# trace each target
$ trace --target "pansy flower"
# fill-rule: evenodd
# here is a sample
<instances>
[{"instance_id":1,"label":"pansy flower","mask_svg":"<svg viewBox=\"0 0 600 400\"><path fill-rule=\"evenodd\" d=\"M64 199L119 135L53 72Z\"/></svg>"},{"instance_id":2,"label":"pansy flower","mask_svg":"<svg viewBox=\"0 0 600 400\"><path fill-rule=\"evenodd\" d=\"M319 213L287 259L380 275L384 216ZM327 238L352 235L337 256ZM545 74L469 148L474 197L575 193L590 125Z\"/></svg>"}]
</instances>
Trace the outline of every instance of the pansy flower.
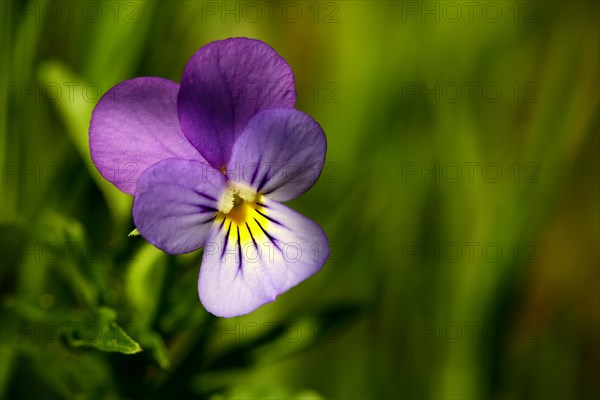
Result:
<instances>
[{"instance_id":1,"label":"pansy flower","mask_svg":"<svg viewBox=\"0 0 600 400\"><path fill-rule=\"evenodd\" d=\"M294 108L296 97L294 75L288 63L264 42L246 38L232 38L211 43L199 49L186 65L180 84L158 77L135 78L116 85L103 96L93 111L90 128L90 148L92 158L100 173L122 191L134 196L132 213L135 225L143 237L155 246L170 254L183 254L204 247L198 286L200 300L208 311L219 316L230 317L245 314L268 302L320 270L329 255L328 239L320 226L282 203L300 196L314 184L322 170L326 151L326 138L319 124L306 114Z\"/></svg>"}]
</instances>

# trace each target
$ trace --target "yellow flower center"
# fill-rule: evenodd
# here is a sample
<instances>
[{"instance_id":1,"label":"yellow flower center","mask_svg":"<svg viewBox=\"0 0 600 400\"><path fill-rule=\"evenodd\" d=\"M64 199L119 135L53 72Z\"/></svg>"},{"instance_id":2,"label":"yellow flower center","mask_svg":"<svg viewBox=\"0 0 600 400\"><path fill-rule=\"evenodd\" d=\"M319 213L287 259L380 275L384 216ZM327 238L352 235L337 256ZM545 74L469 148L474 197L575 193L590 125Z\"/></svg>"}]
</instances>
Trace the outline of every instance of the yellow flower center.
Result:
<instances>
[{"instance_id":1,"label":"yellow flower center","mask_svg":"<svg viewBox=\"0 0 600 400\"><path fill-rule=\"evenodd\" d=\"M233 207L229 213L223 215L223 217L233 221L238 225L243 225L246 221L250 213L257 207L255 203L245 201L240 197L236 194L234 197L234 203Z\"/></svg>"},{"instance_id":2,"label":"yellow flower center","mask_svg":"<svg viewBox=\"0 0 600 400\"><path fill-rule=\"evenodd\" d=\"M264 203L264 197L247 188L231 185L221 200L216 220L217 224L228 233L228 241L237 242L242 246L246 245L253 242L258 245L260 245L269 240L267 234L269 226L272 222L268 216L268 210Z\"/></svg>"}]
</instances>

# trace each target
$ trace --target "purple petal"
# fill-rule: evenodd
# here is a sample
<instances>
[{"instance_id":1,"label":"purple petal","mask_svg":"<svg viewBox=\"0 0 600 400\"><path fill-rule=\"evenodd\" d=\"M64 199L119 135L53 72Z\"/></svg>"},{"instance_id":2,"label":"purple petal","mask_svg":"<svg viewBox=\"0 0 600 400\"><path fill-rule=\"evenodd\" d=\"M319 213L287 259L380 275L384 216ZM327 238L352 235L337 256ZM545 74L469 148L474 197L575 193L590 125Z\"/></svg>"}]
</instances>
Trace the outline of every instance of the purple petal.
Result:
<instances>
[{"instance_id":1,"label":"purple petal","mask_svg":"<svg viewBox=\"0 0 600 400\"><path fill-rule=\"evenodd\" d=\"M201 48L192 56L183 73L178 100L178 115L183 132L192 145L199 151L211 165L220 170L227 165L233 143L253 115L262 110L277 107L290 108L294 106L296 97L293 72L287 62L265 43L257 40L245 38L231 38L225 40L213 42Z\"/></svg>"},{"instance_id":2,"label":"purple petal","mask_svg":"<svg viewBox=\"0 0 600 400\"><path fill-rule=\"evenodd\" d=\"M93 112L90 127L90 148L92 159L101 174L123 192L133 194L140 176L148 167L161 160L169 158L177 158L204 161L201 155L185 138L179 127L176 104L179 85L169 80L153 77L146 77L125 81L113 87L100 99Z\"/></svg>"},{"instance_id":3,"label":"purple petal","mask_svg":"<svg viewBox=\"0 0 600 400\"><path fill-rule=\"evenodd\" d=\"M135 195L133 206L133 217L135 225L143 237L155 246L171 254L181 254L196 250L202 246L207 238L218 211L218 204L227 186L226 177L207 164L196 161L173 159L168 159L155 164L144 172L140 178Z\"/></svg>"},{"instance_id":4,"label":"purple petal","mask_svg":"<svg viewBox=\"0 0 600 400\"><path fill-rule=\"evenodd\" d=\"M242 183L251 187L258 192L278 201L287 201L299 196L310 188L316 181L321 172L325 159L327 144L323 130L311 117L295 109L272 109L261 112L251 119L243 132L233 146L231 159L227 168L228 177L233 181Z\"/></svg>"},{"instance_id":5,"label":"purple petal","mask_svg":"<svg viewBox=\"0 0 600 400\"><path fill-rule=\"evenodd\" d=\"M249 203L242 203L248 209L238 214L244 218L218 218L205 245L198 287L200 299L207 310L217 316L230 317L246 314L266 303L272 302L276 297L319 271L329 256L329 247L327 237L319 225L282 204L267 199L261 196L257 206L248 206Z\"/></svg>"}]
</instances>

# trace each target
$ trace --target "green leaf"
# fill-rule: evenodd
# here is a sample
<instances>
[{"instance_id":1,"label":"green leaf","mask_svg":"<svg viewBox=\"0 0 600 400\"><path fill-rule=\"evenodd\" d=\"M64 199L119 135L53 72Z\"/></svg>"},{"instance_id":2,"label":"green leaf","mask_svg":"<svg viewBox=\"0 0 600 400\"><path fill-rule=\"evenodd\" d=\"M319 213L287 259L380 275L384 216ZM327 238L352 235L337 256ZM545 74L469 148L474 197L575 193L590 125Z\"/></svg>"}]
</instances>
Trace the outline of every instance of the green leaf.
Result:
<instances>
[{"instance_id":1,"label":"green leaf","mask_svg":"<svg viewBox=\"0 0 600 400\"><path fill-rule=\"evenodd\" d=\"M92 347L104 352L118 352L124 354L134 354L142 351L141 346L127 334L125 330L114 321L116 318L116 311L105 307L97 308L93 321L85 325L79 325L74 329L73 334L68 340L71 345L75 347Z\"/></svg>"},{"instance_id":2,"label":"green leaf","mask_svg":"<svg viewBox=\"0 0 600 400\"><path fill-rule=\"evenodd\" d=\"M98 336L94 335L93 337L83 337L79 339L73 338L69 343L75 347L81 347L86 346L93 347L99 350L107 352L117 352L125 354L133 354L143 351L139 344L132 339L119 325L114 322L100 327L99 326Z\"/></svg>"},{"instance_id":3,"label":"green leaf","mask_svg":"<svg viewBox=\"0 0 600 400\"><path fill-rule=\"evenodd\" d=\"M89 314L77 311L61 309L45 309L38 306L9 297L2 305L27 321L32 321L35 327L45 324L50 324L61 327L61 334L72 347L92 347L105 352L117 352L125 354L134 354L142 351L141 346L116 322L117 312L109 307L98 307L90 319Z\"/></svg>"}]
</instances>

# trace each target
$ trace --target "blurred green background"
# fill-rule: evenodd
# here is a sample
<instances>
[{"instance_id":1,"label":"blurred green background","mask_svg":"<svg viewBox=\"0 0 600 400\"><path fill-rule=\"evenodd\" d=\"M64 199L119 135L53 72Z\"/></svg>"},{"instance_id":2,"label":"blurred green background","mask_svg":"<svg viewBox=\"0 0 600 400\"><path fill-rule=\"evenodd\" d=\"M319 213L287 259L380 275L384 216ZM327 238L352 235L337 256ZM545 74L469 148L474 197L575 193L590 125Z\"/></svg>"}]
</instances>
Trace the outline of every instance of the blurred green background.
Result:
<instances>
[{"instance_id":1,"label":"blurred green background","mask_svg":"<svg viewBox=\"0 0 600 400\"><path fill-rule=\"evenodd\" d=\"M2 139L0 397L8 399L312 398L467 399L499 398L580 399L600 397L599 152L599 3L591 1L511 2L290 1L278 2L131 1L117 2L2 1L1 121ZM176 257L165 255L139 238L126 237L133 228L130 199L101 178L90 161L87 130L94 103L115 83L138 76L159 76L178 81L188 59L202 44L233 36L248 36L268 42L287 60L295 71L299 95L297 106L321 123L329 140L327 162L317 186L290 205L324 226L332 246L332 257L320 273L250 315L224 321L208 314L198 302L196 284L202 252Z\"/></svg>"}]
</instances>

